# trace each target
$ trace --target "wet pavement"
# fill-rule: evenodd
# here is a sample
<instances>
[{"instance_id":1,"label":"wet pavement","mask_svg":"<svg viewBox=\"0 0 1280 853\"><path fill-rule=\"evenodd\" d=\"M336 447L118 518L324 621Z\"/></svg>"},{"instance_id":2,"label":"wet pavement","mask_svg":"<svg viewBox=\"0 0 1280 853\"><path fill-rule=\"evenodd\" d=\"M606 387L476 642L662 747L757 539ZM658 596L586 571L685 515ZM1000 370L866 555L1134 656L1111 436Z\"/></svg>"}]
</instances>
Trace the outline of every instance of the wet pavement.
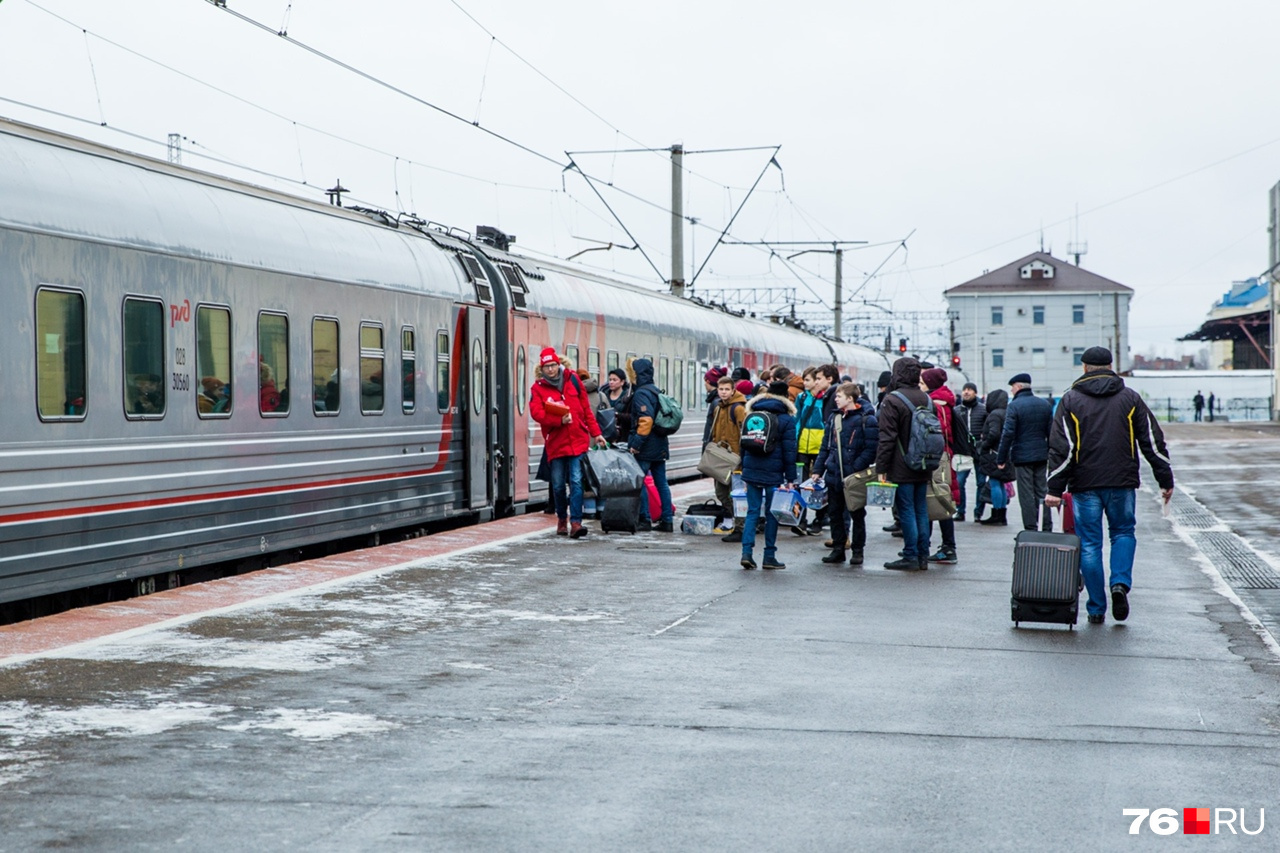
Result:
<instances>
[{"instance_id":1,"label":"wet pavement","mask_svg":"<svg viewBox=\"0 0 1280 853\"><path fill-rule=\"evenodd\" d=\"M546 850L616 849L813 850L1105 850L1173 843L1144 830L1133 838L1125 808L1233 807L1256 811L1280 806L1280 648L1263 626L1280 526L1267 512L1270 481L1280 470L1280 434L1200 425L1169 432L1180 494L1166 520L1152 491L1140 492L1133 614L1122 624L1012 628L1008 597L1013 529L958 524L960 564L909 575L882 570L900 542L877 529L887 515L873 510L866 567L826 566L821 539L780 535L785 572L741 571L735 545L677 533L561 539L547 534L544 517L524 517L378 549L0 629L0 850L71 849ZM680 486L684 507L702 487Z\"/></svg>"}]
</instances>

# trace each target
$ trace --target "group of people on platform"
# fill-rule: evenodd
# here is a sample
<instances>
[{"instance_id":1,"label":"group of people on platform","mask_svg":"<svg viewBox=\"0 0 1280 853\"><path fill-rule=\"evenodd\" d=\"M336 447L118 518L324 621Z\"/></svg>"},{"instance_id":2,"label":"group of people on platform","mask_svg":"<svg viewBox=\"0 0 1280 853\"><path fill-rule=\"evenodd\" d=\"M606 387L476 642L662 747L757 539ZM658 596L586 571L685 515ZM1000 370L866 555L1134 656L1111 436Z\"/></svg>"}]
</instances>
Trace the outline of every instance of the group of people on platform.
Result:
<instances>
[{"instance_id":1,"label":"group of people on platform","mask_svg":"<svg viewBox=\"0 0 1280 853\"><path fill-rule=\"evenodd\" d=\"M1172 497L1173 475L1161 428L1143 400L1113 371L1111 352L1096 346L1083 352L1083 375L1053 404L1033 393L1031 375L1021 372L983 398L974 383L964 383L959 400L947 385L947 371L909 357L900 358L878 379L874 404L866 390L830 364L807 367L799 373L777 364L753 378L747 369L712 367L704 376L708 407L702 445L718 444L739 457L747 510L735 519L729 483L715 480L716 497L733 526L721 529L724 542L740 543L742 568L785 569L778 553L778 521L768 509L774 492L823 482L829 503L792 529L801 536L831 531L822 563L863 565L867 538L865 506L850 509L845 498L848 481L894 484L893 523L884 530L903 539L898 558L883 564L889 570L916 571L959 561L955 524L969 520L967 481L975 479L972 520L982 525L1005 526L1010 497L1018 497L1023 529L1052 531L1052 511L1071 493L1090 623L1104 622L1109 590L1113 617L1127 619L1135 549L1135 491L1139 484L1139 451L1149 462L1166 503ZM668 438L653 427L660 400L651 359L637 358L610 372L604 389L548 346L541 353L529 404L532 417L542 426L558 535L583 537L583 455L592 445L607 446L602 421L654 481L662 510L655 529L671 533L675 512L666 476ZM940 544L934 552L929 507L931 483L935 502L948 485L955 512L937 520ZM1104 516L1111 544L1111 577L1104 577L1102 546ZM646 499L641 501L637 530L654 530ZM761 563L755 563L756 539L763 532ZM935 454L920 450L941 435Z\"/></svg>"}]
</instances>

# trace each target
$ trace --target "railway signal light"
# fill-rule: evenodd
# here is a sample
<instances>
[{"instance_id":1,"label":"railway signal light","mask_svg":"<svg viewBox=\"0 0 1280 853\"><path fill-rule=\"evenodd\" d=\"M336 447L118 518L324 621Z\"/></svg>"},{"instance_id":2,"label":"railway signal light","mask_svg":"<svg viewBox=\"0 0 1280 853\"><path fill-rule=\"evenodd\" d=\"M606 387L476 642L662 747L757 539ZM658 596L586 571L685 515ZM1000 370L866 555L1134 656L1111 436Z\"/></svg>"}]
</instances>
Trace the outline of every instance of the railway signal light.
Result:
<instances>
[{"instance_id":1,"label":"railway signal light","mask_svg":"<svg viewBox=\"0 0 1280 853\"><path fill-rule=\"evenodd\" d=\"M899 339L898 349L901 354L905 354L908 348L907 345L907 338L904 337Z\"/></svg>"},{"instance_id":2,"label":"railway signal light","mask_svg":"<svg viewBox=\"0 0 1280 853\"><path fill-rule=\"evenodd\" d=\"M952 356L951 361L952 366L956 368L960 368L961 361L960 356L957 354Z\"/></svg>"}]
</instances>

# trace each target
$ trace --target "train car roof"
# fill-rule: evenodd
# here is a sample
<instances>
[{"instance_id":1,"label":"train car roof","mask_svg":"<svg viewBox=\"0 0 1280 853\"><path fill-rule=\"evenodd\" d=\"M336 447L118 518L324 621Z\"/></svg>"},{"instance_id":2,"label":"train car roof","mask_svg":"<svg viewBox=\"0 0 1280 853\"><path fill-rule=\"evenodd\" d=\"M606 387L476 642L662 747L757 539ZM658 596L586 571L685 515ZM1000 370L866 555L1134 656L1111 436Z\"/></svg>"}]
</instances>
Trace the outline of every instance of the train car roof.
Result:
<instances>
[{"instance_id":1,"label":"train car roof","mask_svg":"<svg viewBox=\"0 0 1280 853\"><path fill-rule=\"evenodd\" d=\"M411 229L377 224L361 213L320 203L0 118L0 198L0 225L17 229L307 277L432 293L460 301L474 301L474 292L448 248Z\"/></svg>"}]
</instances>

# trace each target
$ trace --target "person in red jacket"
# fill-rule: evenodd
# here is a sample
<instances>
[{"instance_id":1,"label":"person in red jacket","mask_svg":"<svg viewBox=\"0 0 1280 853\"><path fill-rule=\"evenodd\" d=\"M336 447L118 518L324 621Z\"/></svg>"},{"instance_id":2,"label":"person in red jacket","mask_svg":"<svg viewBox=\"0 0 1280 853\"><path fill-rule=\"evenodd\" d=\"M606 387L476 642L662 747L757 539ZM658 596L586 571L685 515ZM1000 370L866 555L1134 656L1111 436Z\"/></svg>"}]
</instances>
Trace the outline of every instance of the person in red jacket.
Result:
<instances>
[{"instance_id":1,"label":"person in red jacket","mask_svg":"<svg viewBox=\"0 0 1280 853\"><path fill-rule=\"evenodd\" d=\"M583 491L581 457L593 443L601 447L607 446L594 415L587 392L567 361L561 358L551 346L541 350L539 364L535 369L536 380L531 388L530 415L541 426L546 454L551 473L551 489L558 519L557 534L579 539L588 533L582 522ZM567 497L564 490L567 483L569 489Z\"/></svg>"},{"instance_id":2,"label":"person in red jacket","mask_svg":"<svg viewBox=\"0 0 1280 853\"><path fill-rule=\"evenodd\" d=\"M956 400L953 392L946 386L947 374L943 368L933 367L921 372L921 385L934 403L944 437L948 456L954 457L953 438L953 417ZM938 521L942 542L940 550L936 553L927 557L928 562L950 565L958 563L955 535L955 522L954 517ZM960 493L956 472L952 467L950 486L952 500L958 503Z\"/></svg>"}]
</instances>

